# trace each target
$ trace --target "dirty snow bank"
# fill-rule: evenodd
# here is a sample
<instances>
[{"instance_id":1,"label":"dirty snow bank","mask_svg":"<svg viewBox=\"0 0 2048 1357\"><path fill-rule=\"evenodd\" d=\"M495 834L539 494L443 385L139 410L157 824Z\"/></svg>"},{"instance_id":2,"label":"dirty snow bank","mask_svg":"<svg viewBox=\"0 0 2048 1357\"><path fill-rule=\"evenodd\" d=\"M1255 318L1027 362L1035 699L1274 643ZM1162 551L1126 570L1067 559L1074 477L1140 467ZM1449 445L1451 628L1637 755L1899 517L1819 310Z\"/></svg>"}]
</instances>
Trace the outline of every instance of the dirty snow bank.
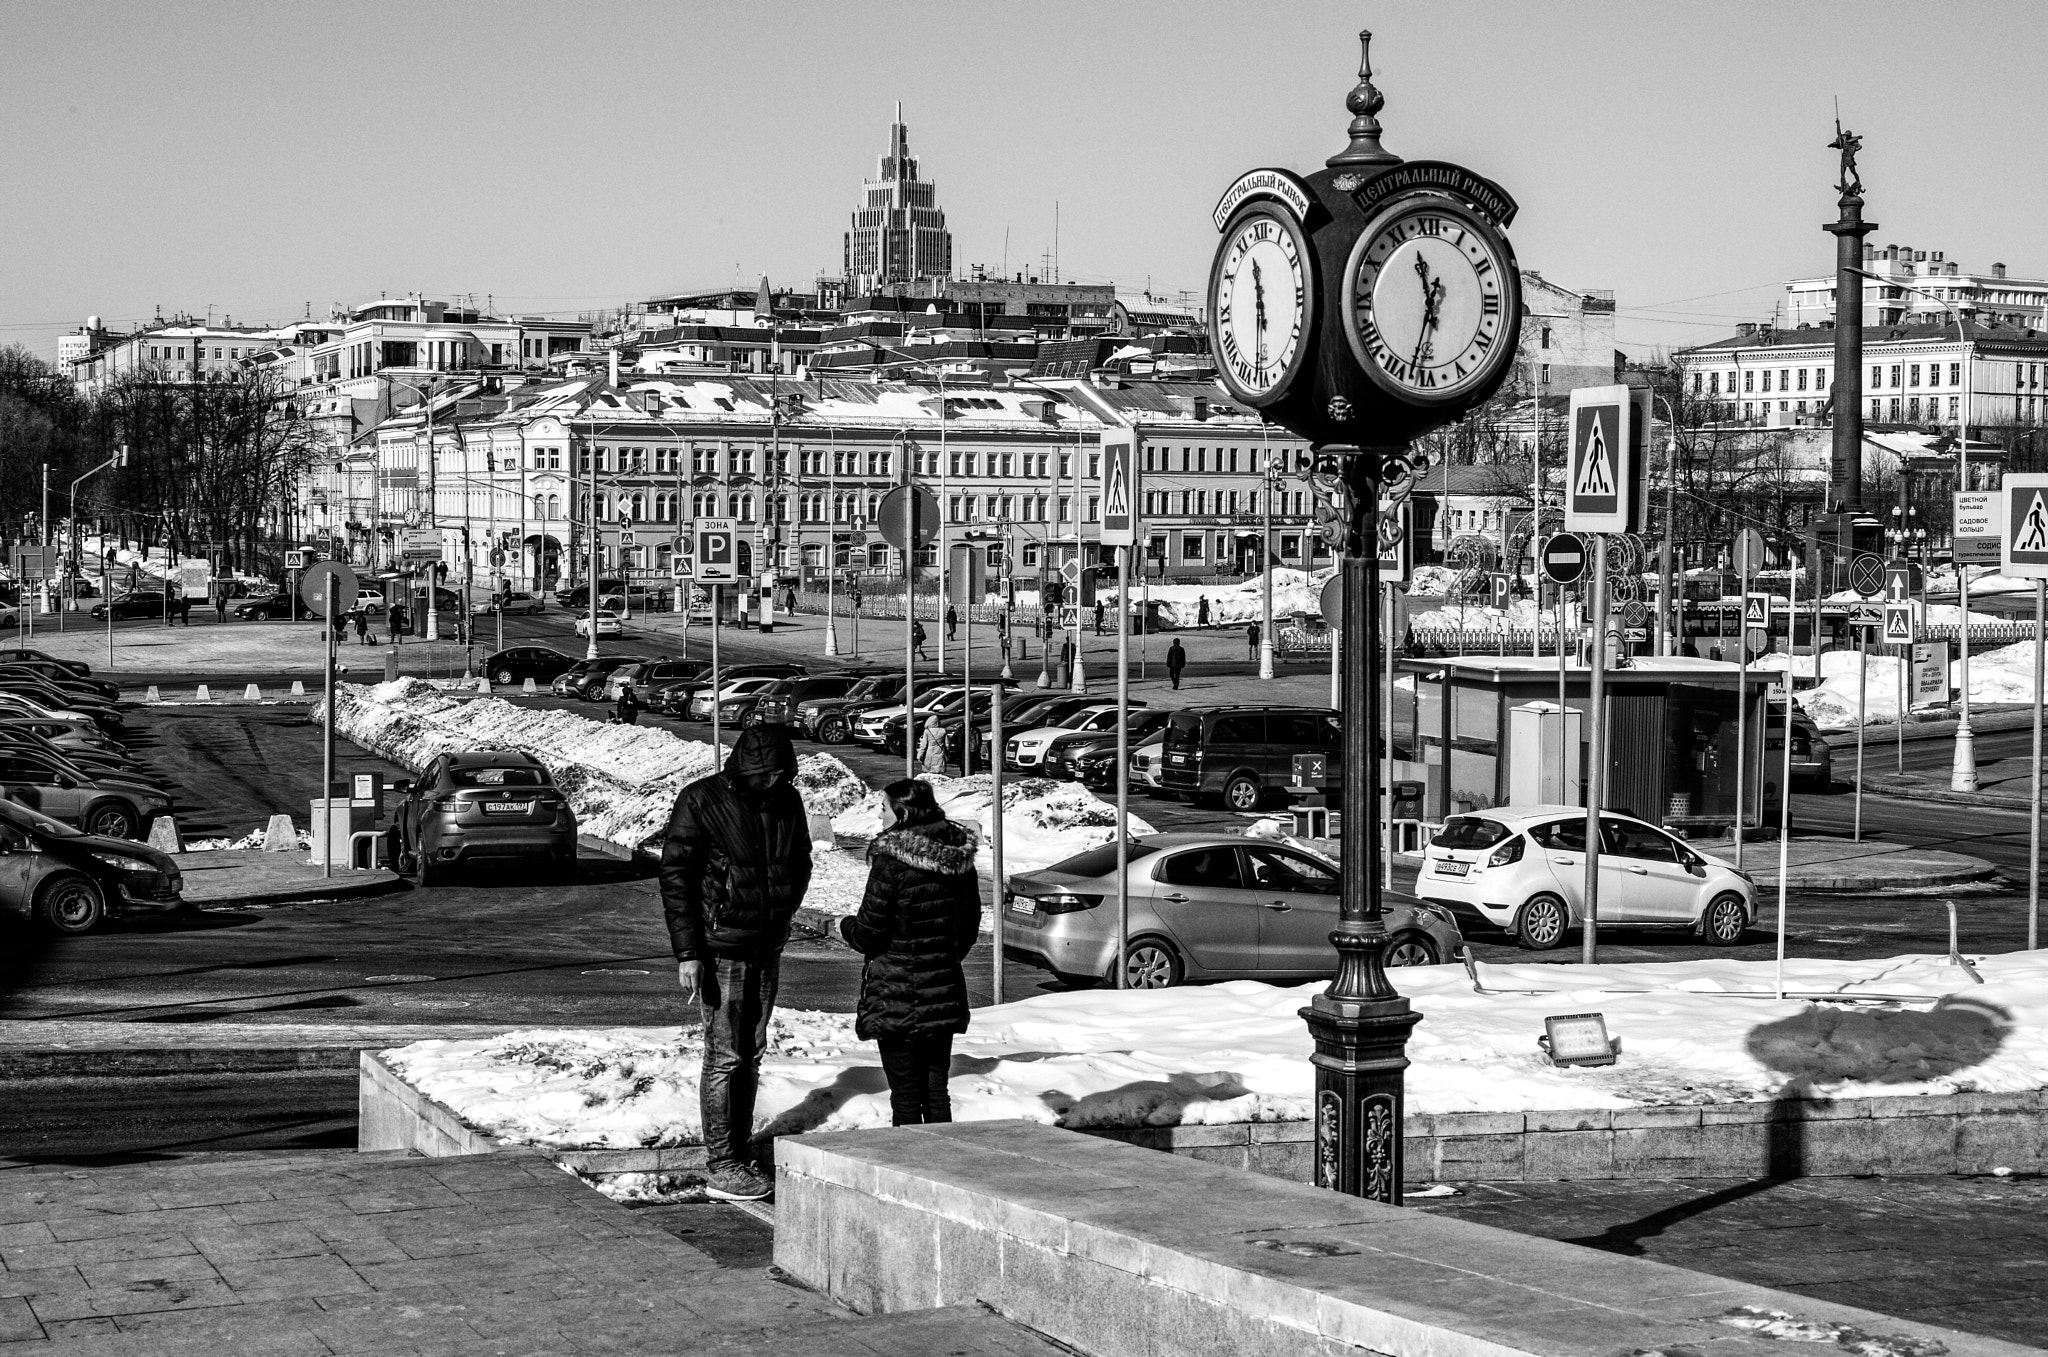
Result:
<instances>
[{"instance_id":1,"label":"dirty snow bank","mask_svg":"<svg viewBox=\"0 0 2048 1357\"><path fill-rule=\"evenodd\" d=\"M1973 705L2030 705L2033 700L2033 643L2029 641L1973 653L1970 665L1970 695ZM1859 690L1858 659L1855 651L1833 650L1822 654L1819 685L1795 694L1795 700L1822 730L1854 729L1857 720ZM1865 724L1892 724L1899 719L1899 689L1903 665L1897 657L1873 654L1867 657L1868 670L1863 695ZM1782 671L1788 666L1788 656L1775 653L1754 660L1752 669ZM1814 672L1812 655L1789 657L1790 668L1795 676L1810 677ZM1949 663L1949 687L1960 690L1963 668L1959 656Z\"/></svg>"},{"instance_id":2,"label":"dirty snow bank","mask_svg":"<svg viewBox=\"0 0 2048 1357\"><path fill-rule=\"evenodd\" d=\"M1917 1002L1870 1007L1767 998L1773 980L1771 963L1715 960L1654 964L1485 966L1479 995L1456 966L1402 969L1398 986L1425 1016L1409 1044L1408 1105L1416 1113L1597 1108L2037 1089L2048 1085L2048 952L1976 959L1983 985L1939 956L1786 963L1787 987L1796 992L1920 996ZM1289 988L1246 982L1162 991L1087 991L1053 994L975 1011L970 1031L955 1041L951 1097L960 1120L1017 1118L1070 1127L1163 1125L1306 1119L1313 1091L1309 1036L1297 1013L1321 983ZM483 1040L418 1042L385 1054L406 1080L494 1136L555 1147L616 1148L700 1143L697 1079L702 1054L695 1028L532 1029ZM756 1127L777 1134L887 1126L891 1113L876 1048L853 1037L851 1014L777 1011L762 1072ZM1599 1008L1623 1049L1614 1067L1550 1067L1534 1044L1546 1014Z\"/></svg>"}]
</instances>

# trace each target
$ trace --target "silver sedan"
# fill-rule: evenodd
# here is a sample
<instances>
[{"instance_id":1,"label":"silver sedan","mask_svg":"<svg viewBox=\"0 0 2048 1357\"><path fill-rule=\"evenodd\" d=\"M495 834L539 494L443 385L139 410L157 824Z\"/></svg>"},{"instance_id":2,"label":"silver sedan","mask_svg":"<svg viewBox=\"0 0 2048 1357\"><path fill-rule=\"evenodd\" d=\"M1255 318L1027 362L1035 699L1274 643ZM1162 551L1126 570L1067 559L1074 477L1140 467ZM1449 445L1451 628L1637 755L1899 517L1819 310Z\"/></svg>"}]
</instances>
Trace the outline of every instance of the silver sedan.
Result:
<instances>
[{"instance_id":1,"label":"silver sedan","mask_svg":"<svg viewBox=\"0 0 2048 1357\"><path fill-rule=\"evenodd\" d=\"M1125 961L1131 988L1162 988L1189 981L1246 978L1300 981L1334 975L1337 956L1328 937L1338 923L1338 864L1290 844L1233 835L1181 833L1132 840L1129 850L1129 941ZM1071 984L1113 979L1116 920L1116 847L1111 843L1082 853L1042 870L1011 875L1006 884L1003 929L1005 958L1047 970ZM1390 892L1385 903L1389 965L1428 965L1454 960L1464 941L1448 908Z\"/></svg>"}]
</instances>

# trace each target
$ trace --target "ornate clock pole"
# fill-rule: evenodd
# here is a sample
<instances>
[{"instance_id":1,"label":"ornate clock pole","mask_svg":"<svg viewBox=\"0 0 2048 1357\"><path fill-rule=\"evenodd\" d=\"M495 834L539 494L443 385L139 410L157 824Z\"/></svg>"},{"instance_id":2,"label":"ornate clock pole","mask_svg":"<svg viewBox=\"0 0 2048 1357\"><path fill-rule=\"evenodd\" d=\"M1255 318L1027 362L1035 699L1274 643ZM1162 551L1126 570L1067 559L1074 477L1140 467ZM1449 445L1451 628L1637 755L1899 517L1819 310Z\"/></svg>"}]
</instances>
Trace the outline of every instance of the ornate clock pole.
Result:
<instances>
[{"instance_id":1,"label":"ornate clock pole","mask_svg":"<svg viewBox=\"0 0 2048 1357\"><path fill-rule=\"evenodd\" d=\"M1518 268L1502 232L1516 210L1505 190L1471 171L1443 162L1405 161L1380 145L1382 96L1371 80L1367 31L1356 85L1347 97L1349 145L1305 179L1281 169L1256 169L1240 177L1218 202L1213 219L1223 234L1210 281L1210 329L1221 381L1234 396L1309 441L1316 454L1310 482L1335 512L1345 612L1342 631L1344 736L1341 786L1345 799L1336 976L1301 1012L1314 1040L1316 1180L1322 1186L1395 1204L1402 1200L1405 1042L1420 1017L1393 988L1383 962L1389 937L1382 913L1382 751L1388 714L1382 711L1378 568L1381 544L1423 466L1411 443L1491 397L1513 368L1521 315Z\"/></svg>"}]
</instances>

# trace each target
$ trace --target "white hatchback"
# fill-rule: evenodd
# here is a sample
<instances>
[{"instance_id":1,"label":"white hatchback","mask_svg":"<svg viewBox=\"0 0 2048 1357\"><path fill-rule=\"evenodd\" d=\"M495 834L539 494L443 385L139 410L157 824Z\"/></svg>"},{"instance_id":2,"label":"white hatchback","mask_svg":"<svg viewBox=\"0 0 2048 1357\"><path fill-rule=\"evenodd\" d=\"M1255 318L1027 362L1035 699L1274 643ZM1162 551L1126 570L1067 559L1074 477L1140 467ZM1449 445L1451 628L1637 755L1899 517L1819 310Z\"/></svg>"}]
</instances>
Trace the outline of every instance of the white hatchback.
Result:
<instances>
[{"instance_id":1,"label":"white hatchback","mask_svg":"<svg viewBox=\"0 0 2048 1357\"><path fill-rule=\"evenodd\" d=\"M1445 905L1465 921L1483 922L1509 931L1524 947L1540 950L1558 946L1585 914L1585 809L1566 806L1491 808L1449 818L1426 849L1414 893ZM1597 924L1685 927L1717 945L1736 945L1756 919L1755 887L1747 875L1701 854L1668 833L1631 816L1606 811L1601 815Z\"/></svg>"}]
</instances>

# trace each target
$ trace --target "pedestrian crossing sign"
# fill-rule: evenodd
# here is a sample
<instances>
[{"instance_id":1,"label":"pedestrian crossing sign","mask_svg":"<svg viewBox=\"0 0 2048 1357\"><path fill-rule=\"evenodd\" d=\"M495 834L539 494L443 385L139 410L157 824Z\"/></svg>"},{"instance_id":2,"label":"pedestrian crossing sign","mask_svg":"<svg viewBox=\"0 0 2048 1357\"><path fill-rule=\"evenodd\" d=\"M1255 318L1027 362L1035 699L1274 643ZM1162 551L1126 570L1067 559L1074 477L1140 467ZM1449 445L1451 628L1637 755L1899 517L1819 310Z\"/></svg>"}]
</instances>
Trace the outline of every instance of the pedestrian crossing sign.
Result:
<instances>
[{"instance_id":1,"label":"pedestrian crossing sign","mask_svg":"<svg viewBox=\"0 0 2048 1357\"><path fill-rule=\"evenodd\" d=\"M1750 628L1768 628L1769 620L1771 595L1764 593L1750 593L1745 596L1744 626Z\"/></svg>"},{"instance_id":2,"label":"pedestrian crossing sign","mask_svg":"<svg viewBox=\"0 0 2048 1357\"><path fill-rule=\"evenodd\" d=\"M2026 578L2048 578L2048 474L2013 474L2003 477L2004 516L2002 574Z\"/></svg>"},{"instance_id":3,"label":"pedestrian crossing sign","mask_svg":"<svg viewBox=\"0 0 2048 1357\"><path fill-rule=\"evenodd\" d=\"M1638 408L1627 386L1575 388L1571 396L1565 514L1565 528L1574 532L1629 532L1633 496L1629 493L1635 450L1643 440L1633 428Z\"/></svg>"},{"instance_id":4,"label":"pedestrian crossing sign","mask_svg":"<svg viewBox=\"0 0 2048 1357\"><path fill-rule=\"evenodd\" d=\"M1911 602L1889 603L1885 605L1883 638L1886 643L1911 643L1914 635L1913 620L1913 606Z\"/></svg>"},{"instance_id":5,"label":"pedestrian crossing sign","mask_svg":"<svg viewBox=\"0 0 2048 1357\"><path fill-rule=\"evenodd\" d=\"M1139 434L1134 428L1106 429L1101 436L1102 468L1102 501L1099 540L1103 546L1135 547L1138 539L1139 451Z\"/></svg>"}]
</instances>

